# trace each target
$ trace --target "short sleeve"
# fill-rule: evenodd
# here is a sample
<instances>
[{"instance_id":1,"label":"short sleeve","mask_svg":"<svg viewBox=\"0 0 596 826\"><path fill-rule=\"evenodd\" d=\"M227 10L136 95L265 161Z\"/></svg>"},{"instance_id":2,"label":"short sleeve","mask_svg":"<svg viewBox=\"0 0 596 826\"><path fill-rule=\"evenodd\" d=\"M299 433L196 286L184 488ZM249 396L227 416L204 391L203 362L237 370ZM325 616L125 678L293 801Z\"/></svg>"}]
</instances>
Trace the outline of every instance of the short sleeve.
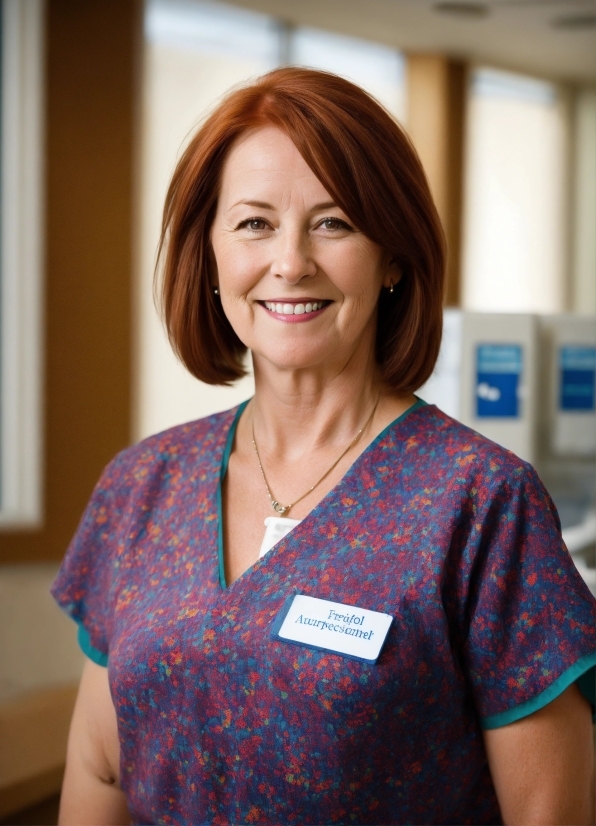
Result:
<instances>
[{"instance_id":1,"label":"short sleeve","mask_svg":"<svg viewBox=\"0 0 596 826\"><path fill-rule=\"evenodd\" d=\"M108 661L113 615L118 559L125 541L130 493L130 483L125 452L115 458L104 471L92 495L51 589L52 594L60 606L78 625L78 639L80 647L87 656L98 664L106 666Z\"/></svg>"},{"instance_id":2,"label":"short sleeve","mask_svg":"<svg viewBox=\"0 0 596 826\"><path fill-rule=\"evenodd\" d=\"M476 513L474 528L476 555L468 596L464 658L482 728L493 729L514 722L544 707L575 681L584 695L593 692L596 657L596 601L577 571L561 537L559 520L554 505L535 472L530 466L522 465L515 469Z\"/></svg>"}]
</instances>

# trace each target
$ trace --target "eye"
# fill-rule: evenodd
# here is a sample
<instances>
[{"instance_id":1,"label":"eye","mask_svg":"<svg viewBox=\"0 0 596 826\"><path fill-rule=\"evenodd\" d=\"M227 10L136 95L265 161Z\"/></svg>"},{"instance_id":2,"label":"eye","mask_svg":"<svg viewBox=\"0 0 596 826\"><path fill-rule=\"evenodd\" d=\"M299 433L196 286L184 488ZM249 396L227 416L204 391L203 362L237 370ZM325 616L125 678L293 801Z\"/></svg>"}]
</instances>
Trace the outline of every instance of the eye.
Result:
<instances>
[{"instance_id":1,"label":"eye","mask_svg":"<svg viewBox=\"0 0 596 826\"><path fill-rule=\"evenodd\" d=\"M317 226L327 231L346 230L351 231L352 228L344 221L338 218L330 217L322 220Z\"/></svg>"},{"instance_id":2,"label":"eye","mask_svg":"<svg viewBox=\"0 0 596 826\"><path fill-rule=\"evenodd\" d=\"M243 221L237 226L237 229L248 229L254 232L258 232L262 231L266 229L268 225L264 219L260 218L250 218Z\"/></svg>"}]
</instances>

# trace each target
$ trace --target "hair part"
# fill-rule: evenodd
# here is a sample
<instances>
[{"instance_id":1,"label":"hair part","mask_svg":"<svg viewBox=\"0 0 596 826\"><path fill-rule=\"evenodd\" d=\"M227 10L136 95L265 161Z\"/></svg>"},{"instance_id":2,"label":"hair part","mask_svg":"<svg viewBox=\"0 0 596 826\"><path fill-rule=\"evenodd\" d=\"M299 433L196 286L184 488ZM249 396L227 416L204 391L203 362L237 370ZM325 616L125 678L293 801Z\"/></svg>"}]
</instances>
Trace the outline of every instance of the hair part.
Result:
<instances>
[{"instance_id":1,"label":"hair part","mask_svg":"<svg viewBox=\"0 0 596 826\"><path fill-rule=\"evenodd\" d=\"M214 291L215 263L210 238L225 161L238 138L249 130L270 125L278 128L290 138L310 168L350 220L400 267L402 275L392 294L382 290L378 305L376 357L383 383L395 393L412 393L430 377L440 350L445 273L445 238L422 166L408 137L388 112L362 89L331 73L299 68L282 68L268 73L250 85L230 92L193 137L176 167L165 202L156 276L161 265L160 305L172 348L194 377L212 385L230 384L244 375L245 347L231 326Z\"/></svg>"}]
</instances>

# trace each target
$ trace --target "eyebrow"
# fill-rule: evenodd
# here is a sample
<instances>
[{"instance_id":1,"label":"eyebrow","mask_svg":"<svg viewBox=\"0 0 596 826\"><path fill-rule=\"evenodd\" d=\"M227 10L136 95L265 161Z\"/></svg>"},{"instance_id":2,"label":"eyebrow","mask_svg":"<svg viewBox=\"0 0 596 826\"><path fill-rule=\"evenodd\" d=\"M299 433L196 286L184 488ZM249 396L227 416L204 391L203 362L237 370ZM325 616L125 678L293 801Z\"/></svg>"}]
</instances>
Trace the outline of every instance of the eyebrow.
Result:
<instances>
[{"instance_id":1,"label":"eyebrow","mask_svg":"<svg viewBox=\"0 0 596 826\"><path fill-rule=\"evenodd\" d=\"M275 211L275 207L269 203L255 200L241 200L233 205L231 209L241 205L252 206L257 208L271 211ZM329 201L318 204L311 208L310 212L312 213L336 207L338 206L334 201Z\"/></svg>"}]
</instances>

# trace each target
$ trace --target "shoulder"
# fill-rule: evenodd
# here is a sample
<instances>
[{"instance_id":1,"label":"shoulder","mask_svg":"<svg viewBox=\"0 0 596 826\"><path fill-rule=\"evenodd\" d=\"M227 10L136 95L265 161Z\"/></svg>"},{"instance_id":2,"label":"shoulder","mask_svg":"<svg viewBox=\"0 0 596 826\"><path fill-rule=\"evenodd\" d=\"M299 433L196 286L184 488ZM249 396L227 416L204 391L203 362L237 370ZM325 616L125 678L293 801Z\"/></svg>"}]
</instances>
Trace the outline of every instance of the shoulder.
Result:
<instances>
[{"instance_id":1,"label":"shoulder","mask_svg":"<svg viewBox=\"0 0 596 826\"><path fill-rule=\"evenodd\" d=\"M527 462L512 452L444 413L434 405L426 405L413 412L408 430L407 453L411 453L411 460L435 480L469 490L482 491L482 499L487 495L528 495L536 496L550 507L550 500L534 468Z\"/></svg>"},{"instance_id":2,"label":"shoulder","mask_svg":"<svg viewBox=\"0 0 596 826\"><path fill-rule=\"evenodd\" d=\"M532 466L512 452L444 413L434 405L423 405L411 414L411 432L418 446L427 454L443 457L447 462L462 469L466 467L483 468L492 467L494 472L499 470L506 475L533 472Z\"/></svg>"},{"instance_id":3,"label":"shoulder","mask_svg":"<svg viewBox=\"0 0 596 826\"><path fill-rule=\"evenodd\" d=\"M199 469L207 463L212 463L219 452L218 447L223 448L229 430L239 410L239 406L228 410L194 421L172 427L150 436L118 453L106 467L101 477L98 487L117 487L124 489L145 485L157 476L184 471L185 467L192 465L195 469Z\"/></svg>"}]
</instances>

